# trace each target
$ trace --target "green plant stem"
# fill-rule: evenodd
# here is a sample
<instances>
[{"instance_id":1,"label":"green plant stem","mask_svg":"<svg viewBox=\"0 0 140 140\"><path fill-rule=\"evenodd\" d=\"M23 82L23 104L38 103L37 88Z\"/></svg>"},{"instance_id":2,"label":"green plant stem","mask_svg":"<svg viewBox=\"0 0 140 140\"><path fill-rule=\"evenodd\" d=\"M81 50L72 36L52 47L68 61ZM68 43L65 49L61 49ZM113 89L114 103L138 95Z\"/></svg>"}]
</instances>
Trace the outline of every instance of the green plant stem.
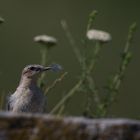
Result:
<instances>
[{"instance_id":1,"label":"green plant stem","mask_svg":"<svg viewBox=\"0 0 140 140\"><path fill-rule=\"evenodd\" d=\"M135 22L134 24L133 24L130 26L128 35L125 47L124 48L123 54L122 56L122 60L120 66L119 71L114 77L112 87L116 93L117 90L118 91L119 88L122 80L123 80L124 74L127 67L131 60L132 56L130 52L129 53L129 48L130 48L134 33L136 26Z\"/></svg>"},{"instance_id":2,"label":"green plant stem","mask_svg":"<svg viewBox=\"0 0 140 140\"><path fill-rule=\"evenodd\" d=\"M74 95L81 85L83 81L83 79L79 80L79 82L65 95L57 104L52 110L50 113L52 114L56 112L68 99Z\"/></svg>"},{"instance_id":3,"label":"green plant stem","mask_svg":"<svg viewBox=\"0 0 140 140\"><path fill-rule=\"evenodd\" d=\"M87 27L87 31L91 28L96 16L97 16L98 12L98 11L95 10L90 13L88 22Z\"/></svg>"},{"instance_id":4,"label":"green plant stem","mask_svg":"<svg viewBox=\"0 0 140 140\"><path fill-rule=\"evenodd\" d=\"M47 47L41 47L41 65L46 66L47 62L47 57L48 51ZM43 88L44 86L44 82L43 81L45 77L45 73L42 73L39 79L39 86Z\"/></svg>"},{"instance_id":5,"label":"green plant stem","mask_svg":"<svg viewBox=\"0 0 140 140\"><path fill-rule=\"evenodd\" d=\"M94 100L98 105L100 102L98 90L95 85L95 83L92 77L90 76L88 76L87 79L89 84L89 88L91 92L92 92L94 97Z\"/></svg>"},{"instance_id":6,"label":"green plant stem","mask_svg":"<svg viewBox=\"0 0 140 140\"><path fill-rule=\"evenodd\" d=\"M131 60L132 56L129 50L131 45L132 40L134 35L134 32L136 28L136 23L135 23L131 25L129 29L128 37L127 38L126 45L125 45L122 57L122 60L120 64L118 73L115 75L113 79L108 88L107 88L109 93L107 95L102 106L101 107L102 112L102 116L105 116L107 114L109 106L114 102L116 98L116 94L118 93L120 86L123 80L126 69Z\"/></svg>"},{"instance_id":7,"label":"green plant stem","mask_svg":"<svg viewBox=\"0 0 140 140\"><path fill-rule=\"evenodd\" d=\"M129 31L126 43L124 50L124 53L128 52L128 51L133 39L134 33L136 30L137 25L138 24L134 23L129 27Z\"/></svg>"},{"instance_id":8,"label":"green plant stem","mask_svg":"<svg viewBox=\"0 0 140 140\"><path fill-rule=\"evenodd\" d=\"M71 45L77 59L81 64L82 59L81 61L82 57L81 54L77 47L76 43L70 31L69 30L67 23L65 20L62 20L61 23L61 25L63 29L70 44Z\"/></svg>"},{"instance_id":9,"label":"green plant stem","mask_svg":"<svg viewBox=\"0 0 140 140\"><path fill-rule=\"evenodd\" d=\"M101 49L101 43L99 42L97 42L95 46L95 48L93 52L93 57L90 64L88 69L87 70L87 74L90 74L94 68L98 58L99 53Z\"/></svg>"},{"instance_id":10,"label":"green plant stem","mask_svg":"<svg viewBox=\"0 0 140 140\"><path fill-rule=\"evenodd\" d=\"M61 116L64 112L65 108L65 104L63 104L60 108L57 114L57 116Z\"/></svg>"},{"instance_id":11,"label":"green plant stem","mask_svg":"<svg viewBox=\"0 0 140 140\"><path fill-rule=\"evenodd\" d=\"M51 113L55 113L69 98L73 96L80 87L80 85L81 87L86 78L86 74L85 73L82 77L72 89L62 98L52 110ZM100 45L96 45L95 48L94 56L94 60L96 60L97 57L99 52L100 52ZM92 61L91 65L90 66L90 71L88 69L88 75L89 73L90 72L91 72L91 69L92 71L96 63L96 61Z\"/></svg>"},{"instance_id":12,"label":"green plant stem","mask_svg":"<svg viewBox=\"0 0 140 140\"><path fill-rule=\"evenodd\" d=\"M45 66L47 62L47 57L48 51L47 47L42 47L41 50L41 64Z\"/></svg>"},{"instance_id":13,"label":"green plant stem","mask_svg":"<svg viewBox=\"0 0 140 140\"><path fill-rule=\"evenodd\" d=\"M99 53L101 50L102 44L100 42L96 42L94 49L91 51L93 51L91 58L87 59L86 65L87 67L83 73L85 81L83 85L82 83L83 88L87 90L86 92L87 96L87 98L84 114L87 116L91 116L89 117L93 116L93 104L95 103L97 106L100 102L98 90L96 87L93 77L93 74L92 73L96 65L98 59Z\"/></svg>"},{"instance_id":14,"label":"green plant stem","mask_svg":"<svg viewBox=\"0 0 140 140\"><path fill-rule=\"evenodd\" d=\"M98 94L97 91L96 89L95 91L95 83L93 79L92 77L91 79L91 75L90 75L93 70L95 67L96 63L98 59L99 53L101 51L101 47L102 47L100 43L101 42L96 42L96 44L93 51L93 56L91 61L87 69L86 70L85 74L87 75L85 76L87 80L89 83L90 84L88 84L91 91L95 93L96 98L96 100L98 95L96 94Z\"/></svg>"}]
</instances>

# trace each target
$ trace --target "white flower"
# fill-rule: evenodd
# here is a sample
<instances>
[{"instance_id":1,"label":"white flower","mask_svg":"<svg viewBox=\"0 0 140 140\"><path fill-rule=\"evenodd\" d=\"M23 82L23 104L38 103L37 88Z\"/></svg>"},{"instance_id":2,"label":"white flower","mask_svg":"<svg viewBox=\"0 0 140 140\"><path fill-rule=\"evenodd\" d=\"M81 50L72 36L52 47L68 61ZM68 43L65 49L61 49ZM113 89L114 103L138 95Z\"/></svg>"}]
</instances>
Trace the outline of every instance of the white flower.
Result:
<instances>
[{"instance_id":1,"label":"white flower","mask_svg":"<svg viewBox=\"0 0 140 140\"><path fill-rule=\"evenodd\" d=\"M39 35L35 37L34 36L34 41L42 44L50 47L51 46L52 46L56 45L57 41L55 38L47 35Z\"/></svg>"},{"instance_id":2,"label":"white flower","mask_svg":"<svg viewBox=\"0 0 140 140\"><path fill-rule=\"evenodd\" d=\"M96 40L102 42L109 42L111 39L111 35L109 33L99 30L92 29L88 31L87 34L87 38L90 40Z\"/></svg>"},{"instance_id":3,"label":"white flower","mask_svg":"<svg viewBox=\"0 0 140 140\"><path fill-rule=\"evenodd\" d=\"M5 21L1 16L0 19L0 23L3 23Z\"/></svg>"}]
</instances>

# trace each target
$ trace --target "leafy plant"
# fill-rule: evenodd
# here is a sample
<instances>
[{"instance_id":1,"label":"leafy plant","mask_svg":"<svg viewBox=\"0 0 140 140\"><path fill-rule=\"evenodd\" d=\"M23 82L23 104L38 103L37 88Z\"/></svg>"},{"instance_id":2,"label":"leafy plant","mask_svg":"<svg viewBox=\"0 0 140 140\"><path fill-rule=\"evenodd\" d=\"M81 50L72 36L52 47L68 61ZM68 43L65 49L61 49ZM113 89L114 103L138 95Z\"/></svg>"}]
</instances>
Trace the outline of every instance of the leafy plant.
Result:
<instances>
[{"instance_id":1,"label":"leafy plant","mask_svg":"<svg viewBox=\"0 0 140 140\"><path fill-rule=\"evenodd\" d=\"M85 107L83 110L83 114L80 114L89 117L105 117L108 115L110 107L117 99L117 95L119 94L119 90L124 78L125 73L128 66L132 58L132 54L130 50L131 45L133 40L134 33L136 29L136 23L134 23L130 26L125 46L121 56L121 60L120 65L117 71L109 82L107 82L105 87L101 87L99 88L103 88L103 92L106 93L104 97L101 96L99 89L94 78L94 71L96 67L96 65L99 60L100 52L102 51L103 45L111 41L111 35L108 33L104 31L94 29L93 26L94 21L98 13L97 11L93 11L89 16L88 22L85 33L86 31L85 37L82 42L81 45L82 49L80 49L77 45L77 43L73 37L71 33L65 20L62 20L61 23L63 29L69 42L70 43L75 54L78 62L79 62L81 69L81 73L79 74L79 78L75 85L68 91L66 93L63 97L54 107L51 111L50 113L53 114L61 115L65 114L67 102L72 103L72 99L73 95L78 93L79 92L83 93L86 97L85 102ZM43 65L47 65L48 62L49 52L53 47L53 46L57 45L57 40L53 37L46 35L39 35L34 38L34 41L38 43L40 47L41 57L41 62L39 62ZM61 82L68 73L66 72L65 72L53 82L50 86L46 88L44 80L46 76L44 72L38 82L39 86L41 87L44 92L45 95L51 90L59 83ZM0 99L0 106L1 110L3 108L4 100L4 94L1 94ZM95 46L93 47L89 46L89 42L93 44ZM3 23L4 21L1 17L0 19L0 23Z\"/></svg>"},{"instance_id":2,"label":"leafy plant","mask_svg":"<svg viewBox=\"0 0 140 140\"><path fill-rule=\"evenodd\" d=\"M66 102L70 100L73 96L73 95L78 93L79 91L82 92L87 95L87 97L85 107L83 114L84 116L91 117L104 117L108 115L109 109L112 104L113 104L117 97L116 95L119 93L119 89L124 77L126 69L132 58L132 56L130 50L131 45L134 34L136 27L136 23L134 23L130 26L126 43L124 50L121 57L122 58L118 70L109 83L107 83L106 87L104 90L105 93L106 91L106 95L102 98L96 85L96 81L94 80L93 73L101 51L104 44L109 42L111 39L111 35L108 33L103 31L92 29L93 22L98 12L94 11L89 15L89 19L87 27L87 35L84 40L82 45L84 49L80 50L77 46L75 40L72 35L68 28L67 22L63 20L61 23L63 28L76 56L77 59L80 64L82 70L80 75L78 76L80 77L78 81L56 105L52 110L51 113L56 114L63 108L63 112L64 111L64 107ZM93 40L95 42L95 46L94 47L88 46L88 44L89 40Z\"/></svg>"}]
</instances>

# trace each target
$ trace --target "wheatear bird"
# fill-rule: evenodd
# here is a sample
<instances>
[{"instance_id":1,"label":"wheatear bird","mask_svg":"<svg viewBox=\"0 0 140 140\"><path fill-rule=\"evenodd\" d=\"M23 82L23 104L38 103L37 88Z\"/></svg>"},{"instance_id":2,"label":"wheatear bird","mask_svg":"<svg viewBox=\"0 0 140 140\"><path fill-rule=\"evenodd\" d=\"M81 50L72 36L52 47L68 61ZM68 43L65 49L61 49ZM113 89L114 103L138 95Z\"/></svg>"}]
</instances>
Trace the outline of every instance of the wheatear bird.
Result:
<instances>
[{"instance_id":1,"label":"wheatear bird","mask_svg":"<svg viewBox=\"0 0 140 140\"><path fill-rule=\"evenodd\" d=\"M43 112L44 104L44 96L41 90L37 85L37 81L39 77L40 74L48 70L57 71L61 69L61 66L57 64L51 65L53 66L46 67L39 65L33 64L35 65L29 65L24 68L22 72L21 79L19 85L14 93L9 97L8 106L8 110L14 112L33 112L31 113L39 112Z\"/></svg>"}]
</instances>

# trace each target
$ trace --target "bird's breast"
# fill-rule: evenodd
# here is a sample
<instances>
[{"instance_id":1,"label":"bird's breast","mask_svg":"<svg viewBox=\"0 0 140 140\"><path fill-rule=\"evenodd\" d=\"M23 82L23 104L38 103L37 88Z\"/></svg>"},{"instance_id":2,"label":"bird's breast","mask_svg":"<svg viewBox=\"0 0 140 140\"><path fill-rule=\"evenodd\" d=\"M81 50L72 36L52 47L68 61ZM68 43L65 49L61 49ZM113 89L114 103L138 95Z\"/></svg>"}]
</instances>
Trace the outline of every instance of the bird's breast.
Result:
<instances>
[{"instance_id":1,"label":"bird's breast","mask_svg":"<svg viewBox=\"0 0 140 140\"><path fill-rule=\"evenodd\" d=\"M44 97L42 92L37 88L21 88L23 89L18 89L11 97L12 105L13 111L18 112L41 112L43 111L44 101Z\"/></svg>"}]
</instances>

